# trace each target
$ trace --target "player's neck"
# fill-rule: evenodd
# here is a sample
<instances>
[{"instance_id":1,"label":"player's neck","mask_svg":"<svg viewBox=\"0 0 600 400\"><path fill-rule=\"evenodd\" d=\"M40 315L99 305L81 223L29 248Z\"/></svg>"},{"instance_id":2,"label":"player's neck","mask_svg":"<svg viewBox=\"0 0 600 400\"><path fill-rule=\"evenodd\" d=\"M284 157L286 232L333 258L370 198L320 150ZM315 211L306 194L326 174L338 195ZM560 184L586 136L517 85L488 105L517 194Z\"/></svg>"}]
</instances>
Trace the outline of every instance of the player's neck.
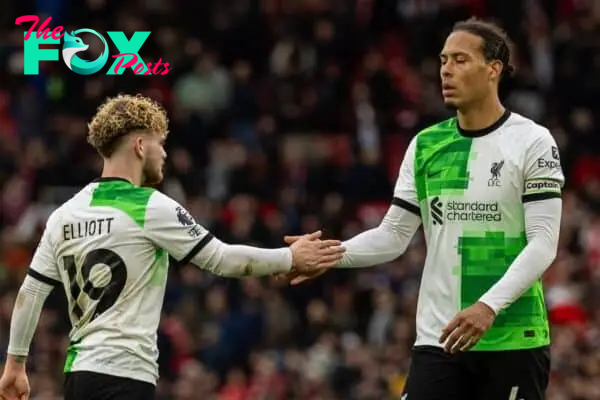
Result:
<instances>
[{"instance_id":1,"label":"player's neck","mask_svg":"<svg viewBox=\"0 0 600 400\"><path fill-rule=\"evenodd\" d=\"M501 118L505 112L505 109L502 105L497 97L493 97L488 100L475 105L470 106L466 109L457 111L457 117L460 128L469 131L475 131L485 129L491 126Z\"/></svg>"},{"instance_id":2,"label":"player's neck","mask_svg":"<svg viewBox=\"0 0 600 400\"><path fill-rule=\"evenodd\" d=\"M109 160L104 160L104 165L102 173L102 178L110 177L126 179L133 184L137 186L141 186L142 182L142 172L136 173L140 169L123 160L119 159L111 159Z\"/></svg>"}]
</instances>

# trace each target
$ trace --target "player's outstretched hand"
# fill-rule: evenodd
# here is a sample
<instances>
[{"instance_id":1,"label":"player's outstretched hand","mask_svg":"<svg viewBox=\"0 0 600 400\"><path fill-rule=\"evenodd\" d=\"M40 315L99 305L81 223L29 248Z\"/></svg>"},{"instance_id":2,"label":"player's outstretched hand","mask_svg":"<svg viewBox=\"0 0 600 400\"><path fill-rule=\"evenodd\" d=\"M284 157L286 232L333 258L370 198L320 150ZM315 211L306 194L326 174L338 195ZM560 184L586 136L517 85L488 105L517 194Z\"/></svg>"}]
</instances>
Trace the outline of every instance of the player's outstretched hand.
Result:
<instances>
[{"instance_id":1,"label":"player's outstretched hand","mask_svg":"<svg viewBox=\"0 0 600 400\"><path fill-rule=\"evenodd\" d=\"M493 310L487 305L482 302L478 302L473 305L459 312L446 326L443 330L440 338L439 343L444 345L445 351L453 354L459 351L466 351L476 345L480 339L492 325L496 316Z\"/></svg>"},{"instance_id":2,"label":"player's outstretched hand","mask_svg":"<svg viewBox=\"0 0 600 400\"><path fill-rule=\"evenodd\" d=\"M297 285L309 280L313 279L327 272L331 268L322 268L316 270L312 272L304 272L292 271L288 273L276 277L279 279L284 280L288 282L292 285Z\"/></svg>"},{"instance_id":3,"label":"player's outstretched hand","mask_svg":"<svg viewBox=\"0 0 600 400\"><path fill-rule=\"evenodd\" d=\"M30 388L27 376L25 370L21 371L11 371L6 368L0 382L0 400L29 400Z\"/></svg>"},{"instance_id":4,"label":"player's outstretched hand","mask_svg":"<svg viewBox=\"0 0 600 400\"><path fill-rule=\"evenodd\" d=\"M323 232L317 231L310 234L293 237L293 240L285 240L290 246L293 256L293 265L292 274L309 274L321 273L337 264L342 257L345 250L341 245L340 240L319 240Z\"/></svg>"},{"instance_id":5,"label":"player's outstretched hand","mask_svg":"<svg viewBox=\"0 0 600 400\"><path fill-rule=\"evenodd\" d=\"M278 276L279 279L283 279L287 281L292 285L297 285L305 281L318 277L336 265L342 257L344 250L340 247L341 251L335 259L335 261L331 261L323 265L319 268L311 271L302 271L295 269L288 273ZM299 236L285 236L284 240L286 244L293 246L300 240L310 235L305 235ZM340 241L329 241L337 243L334 245L338 248L341 243ZM321 236L323 232L319 231L312 234L315 235Z\"/></svg>"}]
</instances>

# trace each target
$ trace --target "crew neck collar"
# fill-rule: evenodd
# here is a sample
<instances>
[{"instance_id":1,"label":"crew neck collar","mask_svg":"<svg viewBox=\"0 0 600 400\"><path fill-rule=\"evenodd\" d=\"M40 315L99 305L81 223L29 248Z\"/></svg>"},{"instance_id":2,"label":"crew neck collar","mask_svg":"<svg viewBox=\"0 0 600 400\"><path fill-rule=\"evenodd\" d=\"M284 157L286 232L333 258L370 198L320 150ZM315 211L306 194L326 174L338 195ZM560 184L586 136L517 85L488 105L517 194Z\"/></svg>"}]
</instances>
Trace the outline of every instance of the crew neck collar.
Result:
<instances>
[{"instance_id":1,"label":"crew neck collar","mask_svg":"<svg viewBox=\"0 0 600 400\"><path fill-rule=\"evenodd\" d=\"M486 128L474 130L470 130L464 129L459 126L458 119L456 121L457 129L462 136L472 138L481 137L493 132L501 127L509 118L512 112L506 109L501 117L495 122Z\"/></svg>"}]
</instances>

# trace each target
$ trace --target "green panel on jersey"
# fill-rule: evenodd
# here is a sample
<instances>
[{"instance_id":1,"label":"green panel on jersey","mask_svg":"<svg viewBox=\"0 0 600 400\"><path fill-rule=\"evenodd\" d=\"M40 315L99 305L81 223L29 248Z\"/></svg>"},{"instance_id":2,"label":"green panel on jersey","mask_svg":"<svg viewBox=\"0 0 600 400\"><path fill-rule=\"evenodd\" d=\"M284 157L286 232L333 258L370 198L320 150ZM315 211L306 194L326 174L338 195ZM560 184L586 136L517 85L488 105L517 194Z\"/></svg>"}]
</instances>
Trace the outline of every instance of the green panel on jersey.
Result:
<instances>
[{"instance_id":1,"label":"green panel on jersey","mask_svg":"<svg viewBox=\"0 0 600 400\"><path fill-rule=\"evenodd\" d=\"M63 371L64 373L68 373L71 372L72 368L74 362L77 357L79 351L77 347L79 343L79 341L75 341L70 343L67 349L67 354Z\"/></svg>"},{"instance_id":2,"label":"green panel on jersey","mask_svg":"<svg viewBox=\"0 0 600 400\"><path fill-rule=\"evenodd\" d=\"M154 189L135 186L131 183L119 180L109 181L100 182L94 191L91 201L90 206L101 206L112 207L121 210L132 218L136 224L143 228L145 223L146 210L149 199L154 192Z\"/></svg>"},{"instance_id":3,"label":"green panel on jersey","mask_svg":"<svg viewBox=\"0 0 600 400\"><path fill-rule=\"evenodd\" d=\"M458 246L458 251L461 257L461 310L477 302L481 296L501 278L515 259L523 249L528 241L524 232L519 237L508 237L502 232L487 232L483 234L474 233L459 237ZM531 348L545 345L549 343L548 324L542 292L541 282L537 282L518 299L507 308L499 313L492 327L473 350L501 350Z\"/></svg>"},{"instance_id":4,"label":"green panel on jersey","mask_svg":"<svg viewBox=\"0 0 600 400\"><path fill-rule=\"evenodd\" d=\"M420 202L430 197L444 194L455 195L461 195L469 186L469 174L468 167L471 157L472 139L461 136L456 129L456 119L452 118L424 130L417 135L415 153L415 179L418 197Z\"/></svg>"},{"instance_id":5,"label":"green panel on jersey","mask_svg":"<svg viewBox=\"0 0 600 400\"><path fill-rule=\"evenodd\" d=\"M163 249L157 248L155 252L155 260L152 266L152 274L151 283L155 285L161 285L165 282L167 278L168 268L168 253Z\"/></svg>"},{"instance_id":6,"label":"green panel on jersey","mask_svg":"<svg viewBox=\"0 0 600 400\"><path fill-rule=\"evenodd\" d=\"M416 190L428 247L428 252L422 285L430 296L425 300L419 299L420 303L436 309L439 313L449 316L476 303L487 290L499 281L526 245L527 241L524 231L524 220L518 178L523 172L513 168L524 168L518 161L509 166L514 170L503 178L504 186L490 191L488 170L482 171L473 169L486 167L503 153L505 136L497 135L484 138L468 138L460 134L456 117L420 131L414 142L414 173ZM473 350L500 351L539 347L549 343L549 331L541 284L537 282L507 308L499 313L492 327ZM435 316L422 318L417 325L432 324L420 329L423 343L430 343L438 339L431 336L427 330L439 330L447 321Z\"/></svg>"}]
</instances>

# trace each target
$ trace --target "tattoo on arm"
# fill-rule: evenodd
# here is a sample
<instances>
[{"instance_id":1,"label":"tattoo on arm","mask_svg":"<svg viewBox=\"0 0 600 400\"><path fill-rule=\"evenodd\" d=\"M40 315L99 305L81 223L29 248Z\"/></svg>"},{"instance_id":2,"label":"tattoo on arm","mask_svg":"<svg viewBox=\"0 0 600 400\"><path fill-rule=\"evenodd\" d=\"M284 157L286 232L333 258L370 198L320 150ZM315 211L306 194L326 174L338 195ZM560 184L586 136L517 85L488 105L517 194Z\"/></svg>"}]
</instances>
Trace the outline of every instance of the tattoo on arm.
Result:
<instances>
[{"instance_id":1,"label":"tattoo on arm","mask_svg":"<svg viewBox=\"0 0 600 400\"><path fill-rule=\"evenodd\" d=\"M12 358L14 359L15 363L20 364L25 364L27 360L27 356L13 356Z\"/></svg>"}]
</instances>

